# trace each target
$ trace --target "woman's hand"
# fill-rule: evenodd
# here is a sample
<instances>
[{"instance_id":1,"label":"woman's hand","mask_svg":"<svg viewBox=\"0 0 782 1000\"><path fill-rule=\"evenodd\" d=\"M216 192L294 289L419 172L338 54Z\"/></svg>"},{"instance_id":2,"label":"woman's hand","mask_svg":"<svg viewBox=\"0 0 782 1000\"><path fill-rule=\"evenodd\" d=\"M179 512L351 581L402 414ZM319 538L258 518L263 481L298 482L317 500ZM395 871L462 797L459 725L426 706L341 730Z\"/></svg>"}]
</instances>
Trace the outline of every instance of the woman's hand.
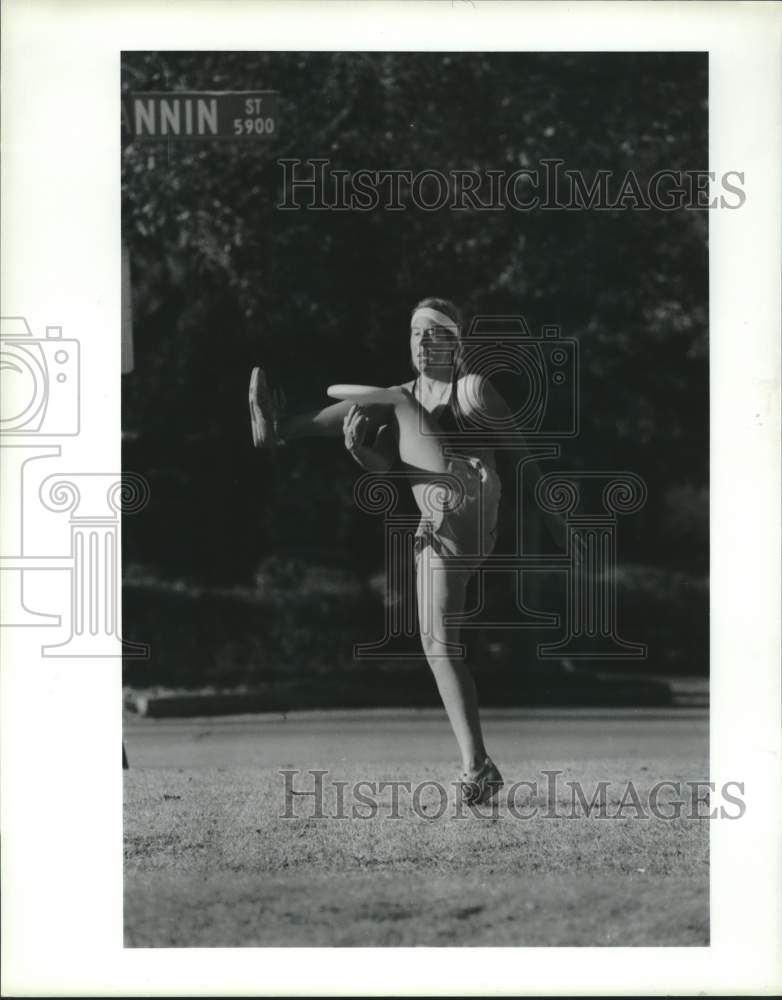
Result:
<instances>
[{"instance_id":1,"label":"woman's hand","mask_svg":"<svg viewBox=\"0 0 782 1000\"><path fill-rule=\"evenodd\" d=\"M359 448L363 446L369 426L369 421L362 408L353 403L343 422L343 430L346 449L352 454Z\"/></svg>"},{"instance_id":2,"label":"woman's hand","mask_svg":"<svg viewBox=\"0 0 782 1000\"><path fill-rule=\"evenodd\" d=\"M360 406L353 404L343 422L343 430L345 447L355 460L365 469L372 472L381 472L388 471L392 463L392 458L385 446L387 442L386 426L378 431L374 445L370 446L365 443L370 426L370 422L366 413Z\"/></svg>"}]
</instances>

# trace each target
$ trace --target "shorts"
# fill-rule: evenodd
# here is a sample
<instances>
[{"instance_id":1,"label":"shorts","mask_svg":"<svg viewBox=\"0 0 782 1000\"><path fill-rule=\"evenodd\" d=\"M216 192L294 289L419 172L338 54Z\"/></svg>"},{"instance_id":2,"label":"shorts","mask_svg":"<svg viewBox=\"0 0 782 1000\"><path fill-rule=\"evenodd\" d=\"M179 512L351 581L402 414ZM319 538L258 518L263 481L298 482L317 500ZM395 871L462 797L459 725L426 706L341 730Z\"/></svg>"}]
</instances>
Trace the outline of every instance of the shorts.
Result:
<instances>
[{"instance_id":1,"label":"shorts","mask_svg":"<svg viewBox=\"0 0 782 1000\"><path fill-rule=\"evenodd\" d=\"M429 510L422 517L415 536L416 560L427 550L445 560L451 557L474 559L474 565L468 564L461 568L470 575L493 550L496 543L497 521L501 489L500 479L496 471L476 458L450 457L448 461L448 472L430 488L426 505Z\"/></svg>"}]
</instances>

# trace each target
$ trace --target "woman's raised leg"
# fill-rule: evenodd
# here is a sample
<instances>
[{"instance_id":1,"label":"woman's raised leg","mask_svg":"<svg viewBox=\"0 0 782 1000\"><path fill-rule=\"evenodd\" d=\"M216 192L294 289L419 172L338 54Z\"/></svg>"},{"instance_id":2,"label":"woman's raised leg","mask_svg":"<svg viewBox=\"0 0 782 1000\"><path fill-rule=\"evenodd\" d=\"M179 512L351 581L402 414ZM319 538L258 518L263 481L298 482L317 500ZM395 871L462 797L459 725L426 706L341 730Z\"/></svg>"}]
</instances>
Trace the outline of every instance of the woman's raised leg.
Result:
<instances>
[{"instance_id":1,"label":"woman's raised leg","mask_svg":"<svg viewBox=\"0 0 782 1000\"><path fill-rule=\"evenodd\" d=\"M252 370L249 391L249 403L253 442L257 448L272 448L281 443L298 438L307 437L337 436L342 434L344 420L352 405L347 400L301 414L286 415L279 393L275 394L269 389L264 371L257 367Z\"/></svg>"},{"instance_id":2,"label":"woman's raised leg","mask_svg":"<svg viewBox=\"0 0 782 1000\"><path fill-rule=\"evenodd\" d=\"M323 408L314 410L301 414L287 415L281 414L278 421L279 435L283 441L306 437L338 436L342 434L344 420L352 405L346 400Z\"/></svg>"},{"instance_id":3,"label":"woman's raised leg","mask_svg":"<svg viewBox=\"0 0 782 1000\"><path fill-rule=\"evenodd\" d=\"M273 447L276 443L304 437L339 436L343 431L343 422L355 400L345 399L326 407L295 415L286 415L273 399L262 370L254 368L250 384L250 408L254 442L257 447ZM363 410L393 411L398 427L400 460L413 470L432 473L443 473L447 471L447 465L438 436L440 429L437 423L406 389L394 387L387 390L378 390L386 396L376 401L368 399L359 401Z\"/></svg>"},{"instance_id":4,"label":"woman's raised leg","mask_svg":"<svg viewBox=\"0 0 782 1000\"><path fill-rule=\"evenodd\" d=\"M448 470L439 438L441 430L430 414L420 405L407 388L396 386L387 388L349 385L329 386L328 393L333 397L365 407L369 405L382 405L393 411L398 427L399 453L401 461L415 471L426 473L443 473Z\"/></svg>"},{"instance_id":5,"label":"woman's raised leg","mask_svg":"<svg viewBox=\"0 0 782 1000\"><path fill-rule=\"evenodd\" d=\"M400 390L400 397L393 405L399 433L399 453L401 461L413 469L437 474L447 472L448 468L440 440L441 429L434 418L413 398L412 394L405 390Z\"/></svg>"}]
</instances>

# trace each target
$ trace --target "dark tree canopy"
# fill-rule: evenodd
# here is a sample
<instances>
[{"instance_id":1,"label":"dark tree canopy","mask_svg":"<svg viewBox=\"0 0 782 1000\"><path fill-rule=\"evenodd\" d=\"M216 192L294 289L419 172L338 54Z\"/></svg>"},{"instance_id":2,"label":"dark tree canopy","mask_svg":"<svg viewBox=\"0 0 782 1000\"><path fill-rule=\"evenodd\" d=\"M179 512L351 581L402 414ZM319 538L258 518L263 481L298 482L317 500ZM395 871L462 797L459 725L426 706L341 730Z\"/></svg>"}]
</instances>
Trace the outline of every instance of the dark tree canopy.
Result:
<instances>
[{"instance_id":1,"label":"dark tree canopy","mask_svg":"<svg viewBox=\"0 0 782 1000\"><path fill-rule=\"evenodd\" d=\"M632 562L704 573L708 564L708 231L706 210L424 211L409 203L404 211L280 211L284 158L328 158L331 170L513 170L556 158L592 179L600 169L620 178L631 170L643 186L657 170L707 170L707 56L695 53L132 53L123 55L123 91L276 89L279 93L279 130L268 142L130 143L122 153L123 234L132 256L136 370L123 381L123 429L135 438L125 460L151 478L156 501L143 523L128 526L127 559L177 575L225 583L250 581L259 561L282 548L324 549L324 537L365 571L379 564L383 551L360 542L367 529L350 498L355 468L336 444L303 445L273 464L252 453L246 414L246 387L250 366L261 362L286 390L292 406L322 401L324 387L333 381L393 382L409 373L407 336L410 308L426 294L454 298L467 314L523 314L533 329L552 323L580 342L581 435L563 446L562 468L629 469L643 476L650 490L647 508L626 526L621 553Z\"/></svg>"}]
</instances>

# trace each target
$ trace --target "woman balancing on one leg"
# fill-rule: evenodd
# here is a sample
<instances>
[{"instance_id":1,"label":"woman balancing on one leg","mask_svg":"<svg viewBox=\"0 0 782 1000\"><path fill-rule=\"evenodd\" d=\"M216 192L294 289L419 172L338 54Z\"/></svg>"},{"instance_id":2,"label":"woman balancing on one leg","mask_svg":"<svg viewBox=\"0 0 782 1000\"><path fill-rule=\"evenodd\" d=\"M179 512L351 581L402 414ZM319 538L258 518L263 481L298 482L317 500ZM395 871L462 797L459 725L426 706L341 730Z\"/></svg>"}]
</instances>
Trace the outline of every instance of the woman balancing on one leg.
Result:
<instances>
[{"instance_id":1,"label":"woman balancing on one leg","mask_svg":"<svg viewBox=\"0 0 782 1000\"><path fill-rule=\"evenodd\" d=\"M361 386L330 386L328 394L342 401L306 415L286 416L277 409L261 369L253 369L250 386L250 408L254 445L269 449L298 437L344 435L346 446L362 467L370 471L387 471L398 456L410 476L413 494L423 516L416 536L416 574L419 624L423 649L432 670L462 756L461 795L469 805L489 802L502 786L502 776L485 751L474 681L465 661L453 652L459 641L459 627L447 621L464 610L467 581L494 547L500 490L493 450L472 445L468 434L458 446L450 444L472 419L486 430L489 417L501 424L510 410L486 379L459 371L461 320L458 309L448 300L426 298L412 312L410 335L411 360L417 376L405 385L380 388ZM365 442L371 413L383 413L382 423L371 446ZM449 483L457 488L440 491L440 504L432 501L434 483ZM448 566L451 558L460 557L458 568ZM443 447L442 435L448 435L448 448Z\"/></svg>"}]
</instances>

